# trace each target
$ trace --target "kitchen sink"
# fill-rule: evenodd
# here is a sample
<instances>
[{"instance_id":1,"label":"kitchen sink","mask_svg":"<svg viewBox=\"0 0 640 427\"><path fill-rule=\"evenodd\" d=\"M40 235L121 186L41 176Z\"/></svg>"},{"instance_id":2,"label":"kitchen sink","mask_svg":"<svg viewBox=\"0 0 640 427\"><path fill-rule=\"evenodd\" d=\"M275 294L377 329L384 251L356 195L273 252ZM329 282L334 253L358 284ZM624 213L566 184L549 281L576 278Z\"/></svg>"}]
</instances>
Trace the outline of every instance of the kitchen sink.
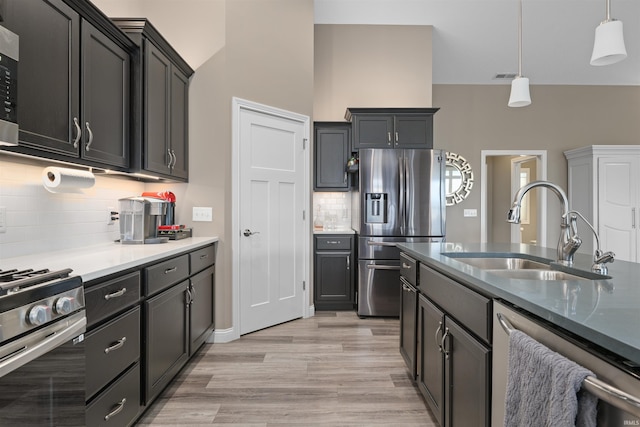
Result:
<instances>
[{"instance_id":1,"label":"kitchen sink","mask_svg":"<svg viewBox=\"0 0 640 427\"><path fill-rule=\"evenodd\" d=\"M582 280L605 280L611 277L558 264L551 260L517 253L499 253L501 254L478 252L453 252L442 254L458 261L498 276L511 279L545 281Z\"/></svg>"}]
</instances>

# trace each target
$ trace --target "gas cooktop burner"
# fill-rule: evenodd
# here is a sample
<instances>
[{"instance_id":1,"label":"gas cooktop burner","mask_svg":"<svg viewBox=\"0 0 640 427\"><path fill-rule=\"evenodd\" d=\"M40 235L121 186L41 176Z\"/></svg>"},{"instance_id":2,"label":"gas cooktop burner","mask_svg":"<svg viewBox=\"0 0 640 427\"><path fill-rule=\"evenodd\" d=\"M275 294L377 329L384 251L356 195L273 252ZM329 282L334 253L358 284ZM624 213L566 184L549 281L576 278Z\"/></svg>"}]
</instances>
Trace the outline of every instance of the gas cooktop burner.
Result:
<instances>
[{"instance_id":1,"label":"gas cooktop burner","mask_svg":"<svg viewBox=\"0 0 640 427\"><path fill-rule=\"evenodd\" d=\"M51 271L47 269L37 270L30 269L22 270L13 269L4 271L0 269L0 295L5 295L25 288L57 279L67 278L72 271L72 269L64 269L55 271Z\"/></svg>"}]
</instances>

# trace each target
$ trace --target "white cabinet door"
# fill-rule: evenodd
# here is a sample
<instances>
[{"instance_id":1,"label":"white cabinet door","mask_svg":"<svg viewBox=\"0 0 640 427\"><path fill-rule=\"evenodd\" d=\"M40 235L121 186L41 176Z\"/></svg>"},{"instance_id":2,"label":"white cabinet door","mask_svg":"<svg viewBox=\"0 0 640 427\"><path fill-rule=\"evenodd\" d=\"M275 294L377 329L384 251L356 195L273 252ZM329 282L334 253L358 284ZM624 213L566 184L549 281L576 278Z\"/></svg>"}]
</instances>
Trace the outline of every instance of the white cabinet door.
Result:
<instances>
[{"instance_id":1,"label":"white cabinet door","mask_svg":"<svg viewBox=\"0 0 640 427\"><path fill-rule=\"evenodd\" d=\"M612 251L616 254L616 259L637 262L637 235L638 177L638 169L640 162L639 157L618 156L616 157L599 157L598 162L598 201L599 211L598 230L601 242L601 250Z\"/></svg>"}]
</instances>

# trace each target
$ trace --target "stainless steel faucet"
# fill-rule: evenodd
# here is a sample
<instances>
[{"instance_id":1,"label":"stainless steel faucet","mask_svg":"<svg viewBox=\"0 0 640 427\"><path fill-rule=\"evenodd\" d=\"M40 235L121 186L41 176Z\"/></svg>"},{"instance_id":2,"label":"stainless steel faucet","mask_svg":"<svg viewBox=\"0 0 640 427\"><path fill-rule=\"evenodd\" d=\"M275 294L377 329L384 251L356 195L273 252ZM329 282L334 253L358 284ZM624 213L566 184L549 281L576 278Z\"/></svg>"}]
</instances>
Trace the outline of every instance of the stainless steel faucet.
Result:
<instances>
[{"instance_id":1,"label":"stainless steel faucet","mask_svg":"<svg viewBox=\"0 0 640 427\"><path fill-rule=\"evenodd\" d=\"M596 249L594 253L592 269L591 270L596 273L604 275L608 275L608 268L605 264L614 262L615 254L611 251L604 252L600 249L600 245L599 236L595 229L592 225L580 212L576 211L569 211L568 214L571 215L576 215L580 217L589 227L593 233L595 237L596 241Z\"/></svg>"},{"instance_id":2,"label":"stainless steel faucet","mask_svg":"<svg viewBox=\"0 0 640 427\"><path fill-rule=\"evenodd\" d=\"M522 200L525 194L533 188L540 187L544 187L549 189L556 194L562 203L561 230L557 247L557 262L566 265L572 265L575 253L581 245L582 241L577 235L577 216L570 212L568 199L564 190L556 184L546 181L533 181L520 188L514 197L513 205L509 211L507 221L511 223L520 224L520 212Z\"/></svg>"}]
</instances>

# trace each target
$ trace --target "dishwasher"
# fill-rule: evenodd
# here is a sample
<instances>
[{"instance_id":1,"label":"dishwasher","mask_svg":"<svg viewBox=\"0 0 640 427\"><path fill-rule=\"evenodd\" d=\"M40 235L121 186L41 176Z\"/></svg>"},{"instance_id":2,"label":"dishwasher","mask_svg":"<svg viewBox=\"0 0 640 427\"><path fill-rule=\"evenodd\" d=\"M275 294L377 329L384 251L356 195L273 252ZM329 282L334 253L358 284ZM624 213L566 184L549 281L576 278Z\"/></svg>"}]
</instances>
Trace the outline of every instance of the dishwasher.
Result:
<instances>
[{"instance_id":1,"label":"dishwasher","mask_svg":"<svg viewBox=\"0 0 640 427\"><path fill-rule=\"evenodd\" d=\"M588 350L571 341L569 336L563 337L551 330L542 321L516 308L494 301L493 328L493 362L492 385L492 427L504 426L504 406L507 383L508 355L508 333L513 329L518 329L545 346L592 371L598 378L588 377L584 380L583 386L599 398L598 409L598 427L640 426L640 380L638 368L628 369L613 364L592 350Z\"/></svg>"}]
</instances>

